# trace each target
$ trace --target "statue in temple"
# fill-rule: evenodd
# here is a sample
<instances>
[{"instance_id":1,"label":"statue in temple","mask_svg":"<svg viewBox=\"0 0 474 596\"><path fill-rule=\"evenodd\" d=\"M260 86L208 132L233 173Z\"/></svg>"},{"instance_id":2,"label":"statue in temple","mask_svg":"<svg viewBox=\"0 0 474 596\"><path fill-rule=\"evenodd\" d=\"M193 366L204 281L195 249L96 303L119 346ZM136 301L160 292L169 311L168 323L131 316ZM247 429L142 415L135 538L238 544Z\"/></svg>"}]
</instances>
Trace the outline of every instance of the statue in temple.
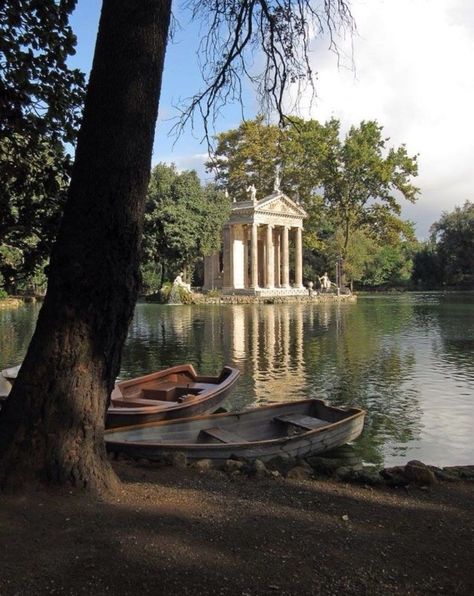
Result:
<instances>
[{"instance_id":1,"label":"statue in temple","mask_svg":"<svg viewBox=\"0 0 474 596\"><path fill-rule=\"evenodd\" d=\"M256 200L256 189L254 185L252 184L246 188L246 192L249 193L250 193L250 198L254 203Z\"/></svg>"}]
</instances>

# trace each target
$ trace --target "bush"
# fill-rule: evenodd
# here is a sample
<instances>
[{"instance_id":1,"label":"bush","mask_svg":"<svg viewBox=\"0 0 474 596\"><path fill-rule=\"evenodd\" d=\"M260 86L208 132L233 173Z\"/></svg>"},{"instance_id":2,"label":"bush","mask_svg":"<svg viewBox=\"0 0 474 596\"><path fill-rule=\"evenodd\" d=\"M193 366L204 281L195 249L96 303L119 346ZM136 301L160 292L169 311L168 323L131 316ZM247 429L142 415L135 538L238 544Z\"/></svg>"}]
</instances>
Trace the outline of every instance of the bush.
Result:
<instances>
[{"instance_id":1,"label":"bush","mask_svg":"<svg viewBox=\"0 0 474 596\"><path fill-rule=\"evenodd\" d=\"M208 297L213 298L217 298L221 296L221 291L218 289L212 289L208 291L207 290L206 294Z\"/></svg>"},{"instance_id":2,"label":"bush","mask_svg":"<svg viewBox=\"0 0 474 596\"><path fill-rule=\"evenodd\" d=\"M158 267L153 263L147 263L141 266L142 282L142 293L146 295L157 293L159 291L160 277L160 267Z\"/></svg>"}]
</instances>

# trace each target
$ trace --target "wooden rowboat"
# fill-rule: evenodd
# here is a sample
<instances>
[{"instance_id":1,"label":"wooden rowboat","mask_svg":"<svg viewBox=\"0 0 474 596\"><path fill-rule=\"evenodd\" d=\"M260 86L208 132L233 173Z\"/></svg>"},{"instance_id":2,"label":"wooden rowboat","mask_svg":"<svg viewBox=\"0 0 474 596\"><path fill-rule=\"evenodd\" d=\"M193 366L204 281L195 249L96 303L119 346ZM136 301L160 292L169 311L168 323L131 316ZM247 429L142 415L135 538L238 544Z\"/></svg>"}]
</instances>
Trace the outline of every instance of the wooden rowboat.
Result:
<instances>
[{"instance_id":1,"label":"wooden rowboat","mask_svg":"<svg viewBox=\"0 0 474 596\"><path fill-rule=\"evenodd\" d=\"M167 419L187 417L215 411L238 379L240 372L235 368L225 365L218 377L198 375L191 364L184 364L137 378L117 383L111 395L111 404L107 412L106 427L111 428L157 421Z\"/></svg>"},{"instance_id":2,"label":"wooden rowboat","mask_svg":"<svg viewBox=\"0 0 474 596\"><path fill-rule=\"evenodd\" d=\"M363 428L365 412L359 408L343 409L329 406L322 400L309 399L266 406L238 413L229 413L201 416L180 420L107 430L105 434L107 451L124 453L132 457L154 460L166 460L178 452L184 453L189 460L208 458L220 463L232 457L267 460L275 456L286 454L295 458L324 452L351 441L359 436Z\"/></svg>"},{"instance_id":3,"label":"wooden rowboat","mask_svg":"<svg viewBox=\"0 0 474 596\"><path fill-rule=\"evenodd\" d=\"M202 414L211 412L217 409L237 380L241 373L238 369L225 365L219 376L199 376L191 364L184 364L130 380L117 382L111 396L111 404L107 412L106 426L110 428ZM6 398L18 374L21 364L1 371L0 399Z\"/></svg>"}]
</instances>

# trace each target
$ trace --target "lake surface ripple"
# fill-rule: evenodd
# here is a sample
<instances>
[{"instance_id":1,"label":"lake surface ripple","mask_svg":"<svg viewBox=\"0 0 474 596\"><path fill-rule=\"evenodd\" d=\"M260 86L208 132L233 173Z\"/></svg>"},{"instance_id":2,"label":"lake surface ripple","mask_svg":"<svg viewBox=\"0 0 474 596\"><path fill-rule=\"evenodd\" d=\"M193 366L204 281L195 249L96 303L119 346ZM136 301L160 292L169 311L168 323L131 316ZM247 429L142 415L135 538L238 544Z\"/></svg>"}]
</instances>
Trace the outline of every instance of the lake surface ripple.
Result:
<instances>
[{"instance_id":1,"label":"lake surface ripple","mask_svg":"<svg viewBox=\"0 0 474 596\"><path fill-rule=\"evenodd\" d=\"M356 446L365 461L390 465L417 459L438 465L474 464L474 294L409 293L400 295L359 297L357 304L302 304L214 306L175 306L148 304L138 304L123 356L121 378L132 377L183 362L191 362L199 372L216 373L225 362L237 366L242 374L237 386L223 406L233 410L281 401L317 397L337 405L359 405L367 410L366 427ZM27 305L17 310L0 311L0 368L21 362L33 329L38 307Z\"/></svg>"}]
</instances>

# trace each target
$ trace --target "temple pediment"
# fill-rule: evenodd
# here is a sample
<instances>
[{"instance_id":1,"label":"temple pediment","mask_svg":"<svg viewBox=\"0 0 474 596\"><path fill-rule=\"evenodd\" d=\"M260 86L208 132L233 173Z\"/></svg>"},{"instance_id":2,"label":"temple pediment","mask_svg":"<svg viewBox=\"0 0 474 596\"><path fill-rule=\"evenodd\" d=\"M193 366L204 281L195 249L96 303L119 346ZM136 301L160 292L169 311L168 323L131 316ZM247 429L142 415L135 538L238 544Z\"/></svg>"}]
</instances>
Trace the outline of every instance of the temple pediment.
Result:
<instances>
[{"instance_id":1,"label":"temple pediment","mask_svg":"<svg viewBox=\"0 0 474 596\"><path fill-rule=\"evenodd\" d=\"M262 212L280 214L288 215L303 219L307 217L307 214L302 207L283 193L275 193L257 202L255 209L256 212Z\"/></svg>"},{"instance_id":2,"label":"temple pediment","mask_svg":"<svg viewBox=\"0 0 474 596\"><path fill-rule=\"evenodd\" d=\"M273 223L277 225L288 225L302 226L302 220L308 217L307 213L301 206L286 195L279 191L259 200L234 203L232 207L231 214L230 223Z\"/></svg>"}]
</instances>

